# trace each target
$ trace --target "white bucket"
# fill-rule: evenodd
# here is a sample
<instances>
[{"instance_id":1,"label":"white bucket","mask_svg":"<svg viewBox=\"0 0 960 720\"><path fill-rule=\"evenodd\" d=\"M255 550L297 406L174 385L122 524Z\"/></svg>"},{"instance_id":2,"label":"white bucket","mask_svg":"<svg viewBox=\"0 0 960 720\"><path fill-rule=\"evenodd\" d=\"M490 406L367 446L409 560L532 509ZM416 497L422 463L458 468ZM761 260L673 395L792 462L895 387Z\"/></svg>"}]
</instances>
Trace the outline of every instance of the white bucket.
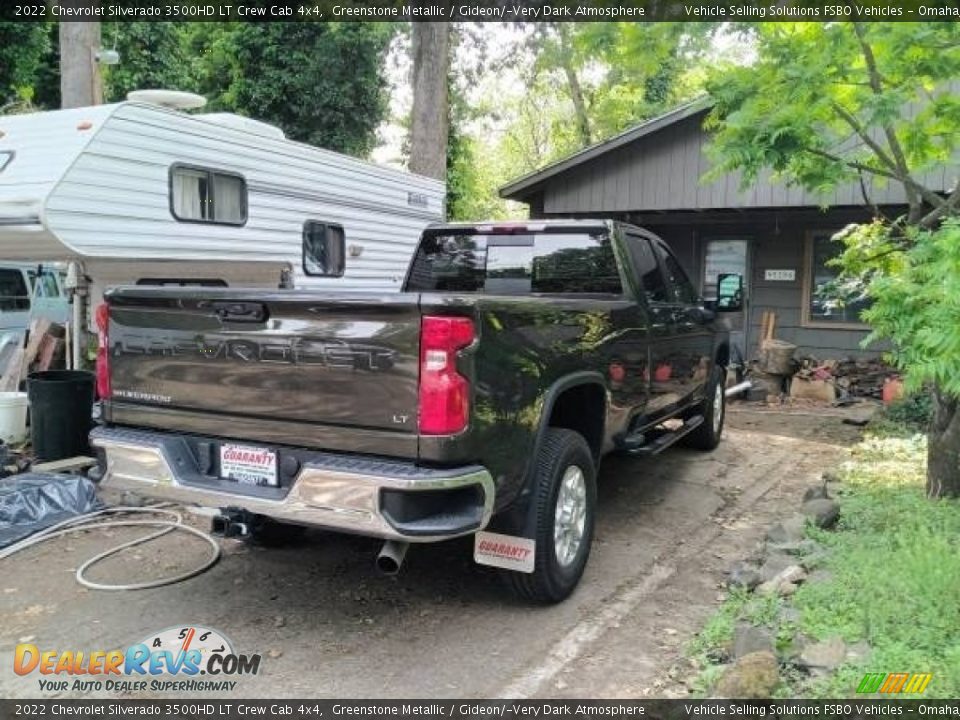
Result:
<instances>
[{"instance_id":1,"label":"white bucket","mask_svg":"<svg viewBox=\"0 0 960 720\"><path fill-rule=\"evenodd\" d=\"M19 443L26 438L26 426L28 403L27 392L0 392L0 438L8 445Z\"/></svg>"}]
</instances>

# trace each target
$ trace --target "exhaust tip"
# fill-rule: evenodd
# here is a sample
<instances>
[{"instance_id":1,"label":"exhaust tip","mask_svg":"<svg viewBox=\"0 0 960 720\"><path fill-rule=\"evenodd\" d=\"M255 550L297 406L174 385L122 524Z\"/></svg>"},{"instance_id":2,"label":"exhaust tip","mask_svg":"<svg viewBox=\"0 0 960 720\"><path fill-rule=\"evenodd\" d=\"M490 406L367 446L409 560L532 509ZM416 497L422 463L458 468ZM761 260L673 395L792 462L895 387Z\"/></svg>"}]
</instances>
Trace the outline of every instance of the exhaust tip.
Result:
<instances>
[{"instance_id":1,"label":"exhaust tip","mask_svg":"<svg viewBox=\"0 0 960 720\"><path fill-rule=\"evenodd\" d=\"M377 557L376 562L376 568L381 574L390 576L398 574L401 566L394 558L382 555Z\"/></svg>"},{"instance_id":2,"label":"exhaust tip","mask_svg":"<svg viewBox=\"0 0 960 720\"><path fill-rule=\"evenodd\" d=\"M382 574L389 576L395 575L399 572L404 560L408 545L407 543L388 540L383 545L377 556L375 563L376 569Z\"/></svg>"}]
</instances>

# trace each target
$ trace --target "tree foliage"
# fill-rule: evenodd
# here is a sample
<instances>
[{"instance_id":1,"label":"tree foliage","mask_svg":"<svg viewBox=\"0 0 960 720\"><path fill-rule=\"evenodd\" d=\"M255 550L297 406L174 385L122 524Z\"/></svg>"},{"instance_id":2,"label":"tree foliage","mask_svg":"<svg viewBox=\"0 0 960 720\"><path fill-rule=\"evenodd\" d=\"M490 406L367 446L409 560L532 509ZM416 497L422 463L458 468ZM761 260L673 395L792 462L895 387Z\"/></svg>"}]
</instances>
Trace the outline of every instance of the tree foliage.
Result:
<instances>
[{"instance_id":1,"label":"tree foliage","mask_svg":"<svg viewBox=\"0 0 960 720\"><path fill-rule=\"evenodd\" d=\"M913 227L903 230L909 239L909 249L902 249L901 243L892 241L888 226L881 222L851 228L842 237L849 245L844 262L848 272L862 263L870 278L868 292L874 303L862 316L873 328L872 339L889 338L895 343L891 356L906 372L907 388L916 392L931 382L944 392L960 397L960 218L952 217L934 230ZM867 252L878 258L869 261Z\"/></svg>"},{"instance_id":2,"label":"tree foliage","mask_svg":"<svg viewBox=\"0 0 960 720\"><path fill-rule=\"evenodd\" d=\"M375 132L386 112L386 83L382 72L384 56L395 28L387 23L305 23L235 23L221 26L199 23L187 41L188 52L193 59L193 74L196 90L208 97L211 107L232 111L278 125L293 139L355 155L368 155L375 142Z\"/></svg>"},{"instance_id":3,"label":"tree foliage","mask_svg":"<svg viewBox=\"0 0 960 720\"><path fill-rule=\"evenodd\" d=\"M102 37L105 46L117 49L121 63L103 68L104 90L104 100L109 103L123 100L130 91L141 89L188 89L192 83L189 72L190 66L184 47L184 36L186 29L183 25L171 22L149 22L135 21L103 24Z\"/></svg>"},{"instance_id":4,"label":"tree foliage","mask_svg":"<svg viewBox=\"0 0 960 720\"><path fill-rule=\"evenodd\" d=\"M36 100L37 86L43 67L51 61L52 52L51 43L51 30L52 24L40 22L36 23L20 23L8 21L0 21L0 107L22 103L31 103Z\"/></svg>"},{"instance_id":5,"label":"tree foliage","mask_svg":"<svg viewBox=\"0 0 960 720\"><path fill-rule=\"evenodd\" d=\"M699 82L687 82L691 77L698 78L697 71L718 28L716 23L538 23L530 41L537 58L535 69L551 78L557 87L562 88L570 103L580 146L584 146L617 133L699 93L701 89Z\"/></svg>"},{"instance_id":6,"label":"tree foliage","mask_svg":"<svg viewBox=\"0 0 960 720\"><path fill-rule=\"evenodd\" d=\"M870 186L895 182L904 187L910 207L910 222L922 222L921 212L941 207L941 199L922 183L923 171L945 164L957 149L960 120L960 98L951 83L960 79L960 28L954 23L760 23L752 29L757 43L758 61L749 67L727 69L710 80L708 89L716 104L710 119L716 172L743 170L745 186L753 182L763 168L771 168L791 182L814 191L827 192L843 182L864 180L864 202L871 205Z\"/></svg>"},{"instance_id":7,"label":"tree foliage","mask_svg":"<svg viewBox=\"0 0 960 720\"><path fill-rule=\"evenodd\" d=\"M846 182L859 182L865 205L874 209L875 222L849 228L841 236L846 248L839 260L842 284L861 286L874 304L861 315L874 328L867 342L888 338L895 346L890 358L905 371L910 388L931 387L935 409L928 447L928 492L932 495L960 495L960 218L960 181L953 176L954 189L946 196L926 180L950 168L955 174L960 128L960 25L948 23L765 23L753 28L757 46L757 63L713 78L709 86L716 103L708 124L715 131L712 152L717 172L742 170L745 184L756 181L762 169L770 168L789 182L823 194ZM871 197L876 187L898 184L906 200L907 212L899 217L884 217Z\"/></svg>"},{"instance_id":8,"label":"tree foliage","mask_svg":"<svg viewBox=\"0 0 960 720\"><path fill-rule=\"evenodd\" d=\"M207 23L125 22L102 25L103 46L118 50L120 63L103 69L106 102L121 101L130 90L150 88L182 89L201 93L209 99L209 108L234 112L278 125L291 138L346 153L366 156L375 144L376 130L386 114L384 55L397 25L374 23ZM0 23L0 106L14 100L29 101L34 108L53 109L59 106L59 79L55 24Z\"/></svg>"}]
</instances>

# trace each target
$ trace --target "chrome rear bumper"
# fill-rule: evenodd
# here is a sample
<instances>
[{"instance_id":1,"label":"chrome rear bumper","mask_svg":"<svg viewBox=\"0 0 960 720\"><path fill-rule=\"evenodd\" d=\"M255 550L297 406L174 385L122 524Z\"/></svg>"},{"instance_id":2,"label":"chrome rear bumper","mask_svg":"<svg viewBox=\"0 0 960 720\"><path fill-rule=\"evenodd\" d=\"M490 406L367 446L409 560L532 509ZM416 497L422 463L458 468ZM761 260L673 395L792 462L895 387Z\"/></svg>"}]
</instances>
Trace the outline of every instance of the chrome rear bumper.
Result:
<instances>
[{"instance_id":1,"label":"chrome rear bumper","mask_svg":"<svg viewBox=\"0 0 960 720\"><path fill-rule=\"evenodd\" d=\"M380 538L416 542L430 542L472 533L484 528L490 520L494 501L494 485L489 471L478 465L442 470L419 468L410 463L359 459L352 456L317 453L317 460L304 462L288 488L252 488L202 474L184 437L173 434L117 428L97 427L91 434L91 444L103 451L105 463L101 486L134 490L156 498L220 508L238 508L284 521Z\"/></svg>"}]
</instances>

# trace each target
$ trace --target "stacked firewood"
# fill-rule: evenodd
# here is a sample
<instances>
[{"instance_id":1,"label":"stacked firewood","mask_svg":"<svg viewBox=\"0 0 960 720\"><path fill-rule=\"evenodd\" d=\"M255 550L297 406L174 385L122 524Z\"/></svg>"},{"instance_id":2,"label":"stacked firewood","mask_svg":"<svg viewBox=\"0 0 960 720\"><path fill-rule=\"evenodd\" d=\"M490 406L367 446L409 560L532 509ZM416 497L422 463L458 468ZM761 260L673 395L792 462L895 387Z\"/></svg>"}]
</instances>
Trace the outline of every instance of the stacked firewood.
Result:
<instances>
[{"instance_id":1,"label":"stacked firewood","mask_svg":"<svg viewBox=\"0 0 960 720\"><path fill-rule=\"evenodd\" d=\"M885 380L895 374L895 370L879 359L849 358L820 360L812 355L802 358L800 370L794 376L806 380L817 380L832 383L836 389L837 395L841 397L866 398L881 399Z\"/></svg>"}]
</instances>

